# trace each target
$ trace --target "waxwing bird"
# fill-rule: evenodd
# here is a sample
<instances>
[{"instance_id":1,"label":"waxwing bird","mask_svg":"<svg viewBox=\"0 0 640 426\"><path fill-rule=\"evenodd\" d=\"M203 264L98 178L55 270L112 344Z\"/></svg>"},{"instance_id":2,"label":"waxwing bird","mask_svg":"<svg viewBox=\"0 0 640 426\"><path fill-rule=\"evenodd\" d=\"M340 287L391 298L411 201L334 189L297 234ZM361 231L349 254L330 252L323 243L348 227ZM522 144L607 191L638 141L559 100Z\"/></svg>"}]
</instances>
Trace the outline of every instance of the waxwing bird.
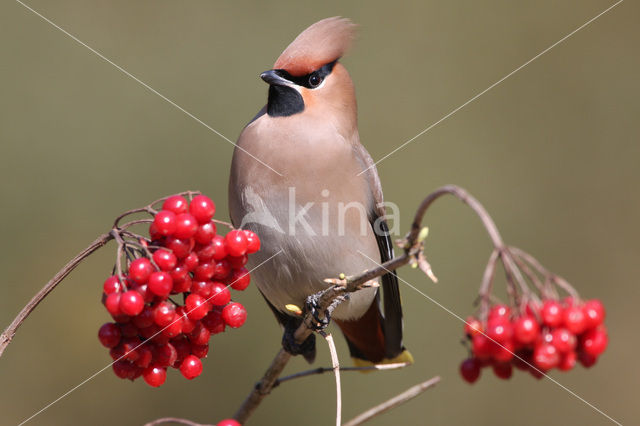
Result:
<instances>
[{"instance_id":1,"label":"waxwing bird","mask_svg":"<svg viewBox=\"0 0 640 426\"><path fill-rule=\"evenodd\" d=\"M287 305L304 306L306 298L326 288L325 278L337 277L341 273L356 274L375 266L368 257L383 263L394 256L385 216L381 186L373 161L359 140L355 91L347 69L339 62L354 38L355 26L349 19L334 17L319 21L302 32L282 53L271 70L262 73L260 77L269 84L267 104L242 131L233 155L229 188L230 215L234 226L252 230L260 236L262 249L250 259L250 268L266 262L252 272L259 290L285 329L282 345L291 352L303 354L310 362L315 356L314 335L297 347L292 341L292 333L300 324L300 317L289 311ZM402 344L402 312L397 277L394 272L381 277L382 297L378 288L366 288L353 293L333 311L332 318L343 332L356 365L390 362L413 362L412 357Z\"/></svg>"}]
</instances>

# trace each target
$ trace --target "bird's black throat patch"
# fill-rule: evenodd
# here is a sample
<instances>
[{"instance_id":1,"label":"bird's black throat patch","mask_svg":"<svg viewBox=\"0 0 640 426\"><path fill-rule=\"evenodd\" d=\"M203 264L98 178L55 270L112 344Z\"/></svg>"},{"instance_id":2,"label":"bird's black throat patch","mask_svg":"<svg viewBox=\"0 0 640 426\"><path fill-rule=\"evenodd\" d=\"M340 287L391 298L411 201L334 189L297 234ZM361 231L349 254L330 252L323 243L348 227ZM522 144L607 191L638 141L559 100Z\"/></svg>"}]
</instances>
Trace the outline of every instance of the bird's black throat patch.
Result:
<instances>
[{"instance_id":1,"label":"bird's black throat patch","mask_svg":"<svg viewBox=\"0 0 640 426\"><path fill-rule=\"evenodd\" d=\"M288 86L270 85L268 94L267 113L270 116L275 117L290 116L304 111L305 106L303 98L298 91Z\"/></svg>"}]
</instances>

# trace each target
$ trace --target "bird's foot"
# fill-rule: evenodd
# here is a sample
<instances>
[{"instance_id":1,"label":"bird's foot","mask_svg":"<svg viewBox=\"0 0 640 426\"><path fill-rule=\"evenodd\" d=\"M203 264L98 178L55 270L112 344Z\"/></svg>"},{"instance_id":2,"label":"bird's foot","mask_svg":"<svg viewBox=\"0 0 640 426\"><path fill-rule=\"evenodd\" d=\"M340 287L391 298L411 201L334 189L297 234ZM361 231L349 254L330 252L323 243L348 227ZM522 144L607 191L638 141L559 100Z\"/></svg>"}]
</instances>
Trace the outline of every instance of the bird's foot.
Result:
<instances>
[{"instance_id":1,"label":"bird's foot","mask_svg":"<svg viewBox=\"0 0 640 426\"><path fill-rule=\"evenodd\" d=\"M315 335L313 334L309 335L303 343L299 344L296 342L295 333L301 323L298 321L289 321L285 326L282 341L283 349L293 355L303 355L308 360L315 357Z\"/></svg>"},{"instance_id":2,"label":"bird's foot","mask_svg":"<svg viewBox=\"0 0 640 426\"><path fill-rule=\"evenodd\" d=\"M345 294L337 297L326 309L321 309L319 301L324 292L320 292L308 297L305 302L306 310L311 314L314 321L310 326L311 329L316 332L323 332L330 323L332 313L337 306L342 302L349 299L349 295Z\"/></svg>"}]
</instances>

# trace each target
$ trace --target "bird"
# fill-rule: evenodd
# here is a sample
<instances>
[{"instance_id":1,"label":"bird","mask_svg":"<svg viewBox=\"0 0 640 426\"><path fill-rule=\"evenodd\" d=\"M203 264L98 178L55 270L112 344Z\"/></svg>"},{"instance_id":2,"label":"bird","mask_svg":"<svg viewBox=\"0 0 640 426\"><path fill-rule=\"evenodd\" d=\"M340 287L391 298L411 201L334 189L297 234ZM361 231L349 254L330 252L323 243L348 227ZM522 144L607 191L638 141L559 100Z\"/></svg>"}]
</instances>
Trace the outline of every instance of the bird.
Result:
<instances>
[{"instance_id":1,"label":"bird","mask_svg":"<svg viewBox=\"0 0 640 426\"><path fill-rule=\"evenodd\" d=\"M292 334L301 322L301 318L286 307L305 306L307 298L327 288L326 278L359 273L376 265L370 260L381 263L393 258L393 249L386 219L380 179L372 158L359 140L355 91L350 75L340 60L351 46L357 26L348 18L332 17L317 21L299 34L280 55L270 70L259 75L269 85L267 103L242 130L233 153L229 183L229 208L232 225L255 232L261 240L261 250L248 260L256 285L284 330L283 345L289 352L302 355L311 363L316 356L314 333L301 346L292 341ZM402 344L403 322L397 274L393 270L380 278L381 285L356 291L336 307L331 316L344 335L355 366L400 362L414 363L412 355Z\"/></svg>"}]
</instances>

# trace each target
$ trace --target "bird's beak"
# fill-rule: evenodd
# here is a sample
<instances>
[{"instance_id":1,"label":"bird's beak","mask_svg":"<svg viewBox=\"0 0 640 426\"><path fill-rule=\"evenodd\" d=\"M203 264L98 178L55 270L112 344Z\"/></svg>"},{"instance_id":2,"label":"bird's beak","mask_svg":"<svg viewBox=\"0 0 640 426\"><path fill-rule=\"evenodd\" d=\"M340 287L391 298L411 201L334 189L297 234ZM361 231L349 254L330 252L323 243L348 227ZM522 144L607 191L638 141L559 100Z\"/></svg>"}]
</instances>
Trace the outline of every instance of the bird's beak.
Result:
<instances>
[{"instance_id":1,"label":"bird's beak","mask_svg":"<svg viewBox=\"0 0 640 426\"><path fill-rule=\"evenodd\" d=\"M269 70L264 72L260 75L261 79L271 85L284 86L290 86L292 83L278 74L278 70Z\"/></svg>"}]
</instances>

